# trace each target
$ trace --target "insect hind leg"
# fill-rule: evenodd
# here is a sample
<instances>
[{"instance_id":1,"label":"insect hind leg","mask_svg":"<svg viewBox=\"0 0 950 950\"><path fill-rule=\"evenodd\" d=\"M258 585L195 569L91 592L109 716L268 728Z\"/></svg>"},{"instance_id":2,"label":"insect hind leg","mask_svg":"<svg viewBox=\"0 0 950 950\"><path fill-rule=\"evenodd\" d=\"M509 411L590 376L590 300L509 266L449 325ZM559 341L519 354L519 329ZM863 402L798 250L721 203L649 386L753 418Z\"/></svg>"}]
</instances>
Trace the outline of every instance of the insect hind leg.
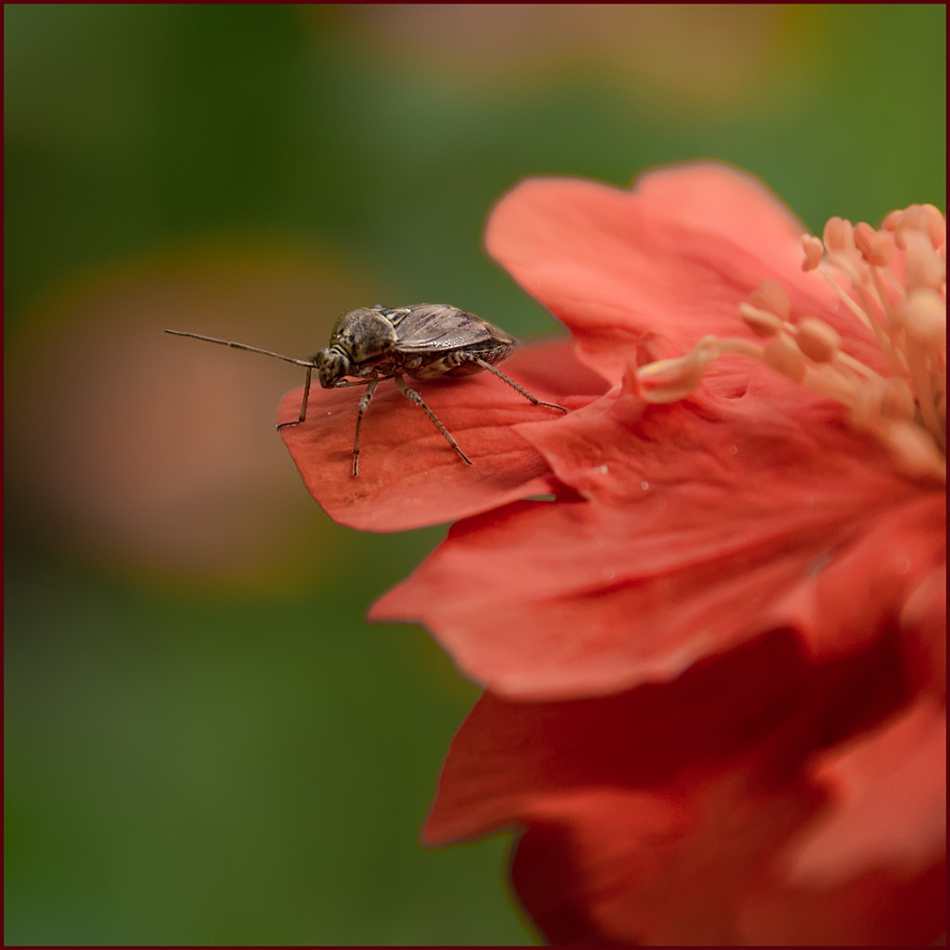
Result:
<instances>
[{"instance_id":1,"label":"insect hind leg","mask_svg":"<svg viewBox=\"0 0 950 950\"><path fill-rule=\"evenodd\" d=\"M401 376L395 375L394 381L397 388L405 397L418 406L424 411L450 445L458 454L466 464L471 465L471 461L460 448L455 440L433 411L425 402L421 394L407 385Z\"/></svg>"},{"instance_id":2,"label":"insect hind leg","mask_svg":"<svg viewBox=\"0 0 950 950\"><path fill-rule=\"evenodd\" d=\"M536 405L554 409L567 414L568 409L559 405L545 402L538 399L505 374L488 362L480 358L475 358L473 361L478 365L494 374L520 393L531 402Z\"/></svg>"}]
</instances>

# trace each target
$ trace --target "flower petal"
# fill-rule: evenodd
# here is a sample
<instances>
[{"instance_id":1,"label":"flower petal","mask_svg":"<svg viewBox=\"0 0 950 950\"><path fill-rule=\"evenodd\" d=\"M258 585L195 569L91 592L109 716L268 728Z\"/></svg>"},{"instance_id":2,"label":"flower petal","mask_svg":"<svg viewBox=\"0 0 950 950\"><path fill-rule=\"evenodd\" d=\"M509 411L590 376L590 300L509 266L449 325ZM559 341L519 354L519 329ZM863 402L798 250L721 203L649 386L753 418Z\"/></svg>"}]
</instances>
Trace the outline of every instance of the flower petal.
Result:
<instances>
[{"instance_id":1,"label":"flower petal","mask_svg":"<svg viewBox=\"0 0 950 950\"><path fill-rule=\"evenodd\" d=\"M877 443L822 421L834 409L819 401L791 418L750 391L740 400L687 400L669 407L644 406L631 395L605 398L564 420L518 427L550 461L555 476L591 501L523 502L459 524L411 578L382 597L370 611L370 618L419 621L429 628L465 672L497 693L545 698L602 694L648 681L670 679L704 656L720 653L773 627L794 626L816 655L858 651L892 622L919 579L944 556L940 535L931 528L943 510L942 492L920 495L920 486L896 475ZM874 571L857 567L876 558Z\"/></svg>"},{"instance_id":2,"label":"flower petal","mask_svg":"<svg viewBox=\"0 0 950 950\"><path fill-rule=\"evenodd\" d=\"M363 420L358 478L352 476L353 444L361 388L311 389L306 422L280 431L310 493L334 520L358 529L379 532L405 530L441 523L486 510L518 498L550 491L549 469L543 458L512 427L519 422L561 415L553 410L536 406L486 371L477 375L408 383L420 393L474 464L468 467L424 414L397 391L391 381L382 382ZM504 366L504 371L540 399L573 409L586 405L606 389L606 383L576 360L570 342L558 340L521 347ZM296 420L303 392L300 388L284 396L277 412L279 424Z\"/></svg>"},{"instance_id":3,"label":"flower petal","mask_svg":"<svg viewBox=\"0 0 950 950\"><path fill-rule=\"evenodd\" d=\"M946 499L943 493L935 491L898 504L896 497L872 519L865 521L862 533L825 563L775 607L773 617L799 629L813 657L826 657L851 652L873 638L881 623L900 615L922 581L934 574L946 575L946 535L933 527L946 522ZM945 631L945 603L931 601L922 606L933 609L932 617L916 616L924 646L931 651L927 670L918 670L922 679L944 683ZM942 632L944 656L937 655L939 644L934 632L938 623Z\"/></svg>"},{"instance_id":4,"label":"flower petal","mask_svg":"<svg viewBox=\"0 0 950 950\"><path fill-rule=\"evenodd\" d=\"M833 690L805 686L812 671L804 666L793 639L786 634L774 634L700 666L665 684L650 684L607 696L566 700L521 702L486 691L475 705L452 742L423 838L430 845L480 836L508 825L519 817L521 805L537 795L590 786L652 788L671 784L680 774L692 774L699 768L713 771L740 757L779 726L802 699L820 706L822 695L848 707L846 729L854 726L851 717L866 704L850 685ZM879 685L894 676L882 653L870 664L859 665L861 674Z\"/></svg>"},{"instance_id":5,"label":"flower petal","mask_svg":"<svg viewBox=\"0 0 950 950\"><path fill-rule=\"evenodd\" d=\"M940 920L916 912L913 897L931 881L864 880L831 891L821 887L789 889L780 872L787 842L821 811L824 798L799 769L811 750L838 741L892 710L900 689L893 647L878 646L863 656L817 666L806 664L788 635L775 635L690 671L672 683L644 686L618 695L565 702L515 703L486 692L453 741L423 838L431 846L517 826L525 828L512 864L512 878L526 908L552 944L721 945L795 943L804 930L810 942L879 943L881 937L933 940ZM883 912L854 916L848 908L886 902ZM784 912L790 901L798 908L800 920Z\"/></svg>"},{"instance_id":6,"label":"flower petal","mask_svg":"<svg viewBox=\"0 0 950 950\"><path fill-rule=\"evenodd\" d=\"M485 233L486 251L526 289L572 330L587 363L618 381L639 343L653 350L645 360L683 354L706 334L727 335L746 334L737 317L737 307L765 278L778 279L792 298L793 308L805 313L837 311L839 304L817 273L802 273L801 235L806 229L758 179L722 163L700 162L649 172L638 179L632 189L621 189L588 180L568 178L530 178L519 183L493 206ZM643 337L647 331L662 335L662 341Z\"/></svg>"},{"instance_id":7,"label":"flower petal","mask_svg":"<svg viewBox=\"0 0 950 950\"><path fill-rule=\"evenodd\" d=\"M702 657L725 650L762 631L759 616L794 579L805 574L825 531L817 525L810 539L802 538L801 550L782 561L769 556L790 543L780 534L727 552L716 530L664 531L665 510L646 505L631 511L563 501L557 503L521 502L453 526L446 541L401 585L384 595L369 611L369 619L419 622L427 626L466 674L499 694L548 698L604 694L646 681L670 679Z\"/></svg>"},{"instance_id":8,"label":"flower petal","mask_svg":"<svg viewBox=\"0 0 950 950\"><path fill-rule=\"evenodd\" d=\"M946 596L947 591L946 561L925 576L904 603L900 618L900 626L904 637L909 666L917 689L934 695L946 705L947 650Z\"/></svg>"},{"instance_id":9,"label":"flower petal","mask_svg":"<svg viewBox=\"0 0 950 950\"><path fill-rule=\"evenodd\" d=\"M939 860L911 879L871 874L826 888L786 886L768 872L771 850L807 812L808 796L795 788L748 788L739 775L697 785L695 797L623 792L612 789L555 794L535 802L528 828L519 840L511 870L514 886L528 913L553 945L730 946L922 946L933 944L945 928L945 865Z\"/></svg>"},{"instance_id":10,"label":"flower petal","mask_svg":"<svg viewBox=\"0 0 950 950\"><path fill-rule=\"evenodd\" d=\"M868 873L833 887L777 886L753 889L744 902L740 914L740 924L745 944L752 946L874 946L911 947L940 945L940 936L946 929L946 862L942 859L913 878L898 878L883 872Z\"/></svg>"},{"instance_id":11,"label":"flower petal","mask_svg":"<svg viewBox=\"0 0 950 950\"><path fill-rule=\"evenodd\" d=\"M802 883L828 885L877 868L887 868L901 876L912 876L927 868L946 851L946 708L925 697L881 730L842 749L823 755L815 768L815 780L833 789L834 805L795 847L791 857L791 879Z\"/></svg>"},{"instance_id":12,"label":"flower petal","mask_svg":"<svg viewBox=\"0 0 950 950\"><path fill-rule=\"evenodd\" d=\"M558 478L587 498L616 506L640 502L645 482L651 491L675 491L669 502L683 494L683 486L702 484L731 497L735 492L747 494L757 508L781 511L800 506L806 509L855 494L852 479L858 478L868 491L897 499L919 495L920 487L899 473L878 441L855 431L847 422L842 407L776 376L765 366L744 366L734 357L719 364L702 392L670 405L649 405L637 395L635 375L627 373L621 393L610 393L581 411L544 427L523 423L518 430L545 456Z\"/></svg>"}]
</instances>

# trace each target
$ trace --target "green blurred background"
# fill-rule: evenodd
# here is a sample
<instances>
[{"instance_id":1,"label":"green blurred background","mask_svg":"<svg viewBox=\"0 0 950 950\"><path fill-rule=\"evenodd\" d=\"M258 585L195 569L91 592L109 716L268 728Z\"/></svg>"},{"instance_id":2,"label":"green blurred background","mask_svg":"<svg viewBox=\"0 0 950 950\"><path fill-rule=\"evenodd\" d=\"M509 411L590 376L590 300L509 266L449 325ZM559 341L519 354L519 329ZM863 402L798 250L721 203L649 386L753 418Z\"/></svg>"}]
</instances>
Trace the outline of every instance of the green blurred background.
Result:
<instances>
[{"instance_id":1,"label":"green blurred background","mask_svg":"<svg viewBox=\"0 0 950 950\"><path fill-rule=\"evenodd\" d=\"M945 206L945 6L453 6L5 5L6 677L6 943L20 944L519 944L536 940L503 888L506 837L436 853L416 843L448 741L478 693L418 628L364 625L363 610L439 542L443 527L397 536L361 534L331 524L305 492L272 424L278 396L302 381L288 365L160 334L164 326L210 333L305 357L322 346L339 311L376 302L448 301L525 336L554 330L554 321L482 255L479 236L490 204L520 177L544 172L583 175L622 185L648 166L700 157L724 158L760 176L815 231L832 213L877 223L887 211L917 201Z\"/></svg>"}]
</instances>

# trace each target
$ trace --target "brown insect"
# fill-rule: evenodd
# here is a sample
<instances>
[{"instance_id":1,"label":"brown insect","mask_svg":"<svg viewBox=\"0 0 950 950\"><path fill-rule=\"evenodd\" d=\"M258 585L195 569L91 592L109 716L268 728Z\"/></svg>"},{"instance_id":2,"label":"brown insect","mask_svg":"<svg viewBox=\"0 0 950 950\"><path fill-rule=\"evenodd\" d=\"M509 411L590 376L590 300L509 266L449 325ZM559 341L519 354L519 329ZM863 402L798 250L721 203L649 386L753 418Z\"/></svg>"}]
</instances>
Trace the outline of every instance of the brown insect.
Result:
<instances>
[{"instance_id":1,"label":"brown insect","mask_svg":"<svg viewBox=\"0 0 950 950\"><path fill-rule=\"evenodd\" d=\"M534 404L566 413L568 409L538 399L498 369L496 365L507 359L517 344L516 340L504 331L478 316L448 305L438 304L419 304L400 308L376 307L352 310L340 317L333 329L328 346L309 360L297 359L243 344L182 331L166 330L170 334L190 337L274 357L307 368L303 398L298 420L280 426L297 425L305 421L313 371L324 389L366 385L366 390L360 398L355 432L352 476L357 477L362 421L380 381L391 378L400 392L424 411L450 445L466 464L472 464L450 433L418 392L407 385L403 377L422 380L443 376L465 376L488 369Z\"/></svg>"}]
</instances>

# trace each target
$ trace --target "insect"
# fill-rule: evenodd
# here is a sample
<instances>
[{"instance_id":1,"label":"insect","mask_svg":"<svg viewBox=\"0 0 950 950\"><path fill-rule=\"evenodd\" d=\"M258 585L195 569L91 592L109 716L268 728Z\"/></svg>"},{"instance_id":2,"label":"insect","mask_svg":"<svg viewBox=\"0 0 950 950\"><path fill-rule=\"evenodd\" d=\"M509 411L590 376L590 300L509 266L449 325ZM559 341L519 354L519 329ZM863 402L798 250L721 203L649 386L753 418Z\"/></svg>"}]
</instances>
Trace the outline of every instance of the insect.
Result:
<instances>
[{"instance_id":1,"label":"insect","mask_svg":"<svg viewBox=\"0 0 950 950\"><path fill-rule=\"evenodd\" d=\"M452 448L467 465L473 464L418 391L408 386L403 377L422 380L443 376L466 376L488 369L534 404L566 413L565 407L539 400L495 366L511 354L517 343L513 337L484 319L455 307L442 304L419 304L400 308L387 308L382 305L349 311L338 319L331 333L329 345L309 360L297 359L255 347L183 331L169 330L165 332L271 356L307 368L299 419L278 425L278 429L305 422L313 371L323 388L367 386L359 401L354 442L352 476L357 478L362 421L380 381L392 378L399 392L423 410Z\"/></svg>"}]
</instances>

